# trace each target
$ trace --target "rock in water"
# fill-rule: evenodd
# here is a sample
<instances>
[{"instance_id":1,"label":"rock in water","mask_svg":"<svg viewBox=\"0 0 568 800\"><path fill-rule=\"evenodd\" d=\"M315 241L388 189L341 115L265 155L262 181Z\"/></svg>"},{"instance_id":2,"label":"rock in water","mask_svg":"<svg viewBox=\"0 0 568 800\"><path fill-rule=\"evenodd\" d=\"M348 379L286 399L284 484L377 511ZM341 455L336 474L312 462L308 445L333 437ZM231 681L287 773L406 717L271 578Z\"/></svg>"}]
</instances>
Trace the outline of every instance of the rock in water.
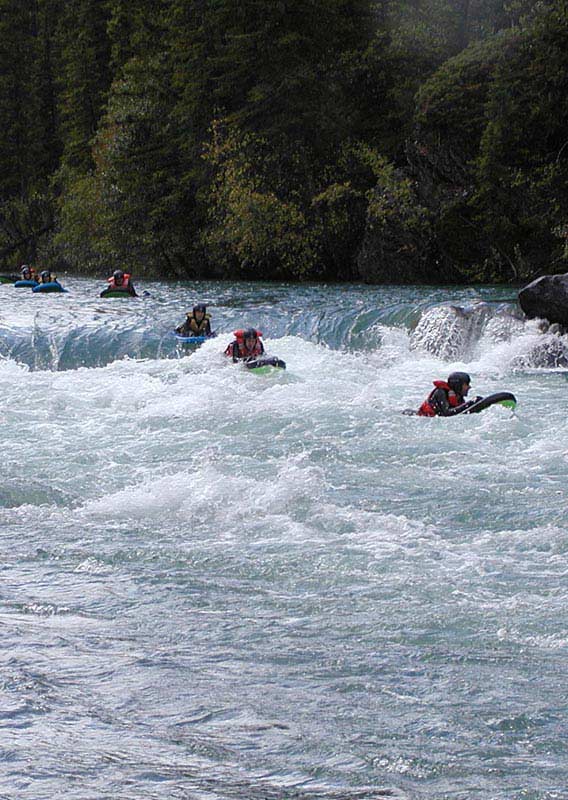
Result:
<instances>
[{"instance_id":1,"label":"rock in water","mask_svg":"<svg viewBox=\"0 0 568 800\"><path fill-rule=\"evenodd\" d=\"M528 318L541 318L547 320L551 323L557 323L563 326L568 326L568 273L558 275L546 275L535 280L519 291L518 297L521 308Z\"/></svg>"}]
</instances>

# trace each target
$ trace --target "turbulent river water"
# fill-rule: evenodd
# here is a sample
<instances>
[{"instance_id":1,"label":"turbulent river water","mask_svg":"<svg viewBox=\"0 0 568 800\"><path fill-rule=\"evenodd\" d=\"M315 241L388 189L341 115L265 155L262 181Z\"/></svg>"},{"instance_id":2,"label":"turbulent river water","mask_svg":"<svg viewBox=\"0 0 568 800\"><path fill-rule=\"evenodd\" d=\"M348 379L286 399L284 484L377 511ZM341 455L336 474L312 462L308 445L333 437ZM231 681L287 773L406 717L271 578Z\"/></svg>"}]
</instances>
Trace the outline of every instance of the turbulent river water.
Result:
<instances>
[{"instance_id":1,"label":"turbulent river water","mask_svg":"<svg viewBox=\"0 0 568 800\"><path fill-rule=\"evenodd\" d=\"M64 278L68 295L43 295L0 285L0 423L2 438L0 497L0 797L21 800L106 798L220 800L563 800L568 797L566 738L568 660L567 409L568 341L522 318L511 289L194 283L136 285L150 294L135 300L99 299L96 281ZM428 419L401 415L402 408L417 408L437 380L457 368L471 373L473 396L508 389L519 399L516 412L495 406L475 416ZM263 330L267 351L287 361L287 370L260 377L221 355L235 328L252 325ZM170 333L197 299L207 303L218 336L197 349L183 348Z\"/></svg>"}]
</instances>

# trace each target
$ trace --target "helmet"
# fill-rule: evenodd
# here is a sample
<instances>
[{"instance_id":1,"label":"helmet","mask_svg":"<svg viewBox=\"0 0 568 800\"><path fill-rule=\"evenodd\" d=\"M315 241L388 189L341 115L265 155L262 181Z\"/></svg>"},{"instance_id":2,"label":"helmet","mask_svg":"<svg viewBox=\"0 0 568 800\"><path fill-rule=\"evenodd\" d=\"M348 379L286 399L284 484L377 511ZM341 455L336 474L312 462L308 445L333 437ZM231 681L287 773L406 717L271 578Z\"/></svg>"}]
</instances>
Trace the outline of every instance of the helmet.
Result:
<instances>
[{"instance_id":1,"label":"helmet","mask_svg":"<svg viewBox=\"0 0 568 800\"><path fill-rule=\"evenodd\" d=\"M29 265L25 264L21 266L21 274L31 274L32 271Z\"/></svg>"},{"instance_id":2,"label":"helmet","mask_svg":"<svg viewBox=\"0 0 568 800\"><path fill-rule=\"evenodd\" d=\"M469 384L471 383L471 379L468 373L462 372L454 372L449 375L447 382L451 389L458 394L462 394L462 388L464 383Z\"/></svg>"},{"instance_id":3,"label":"helmet","mask_svg":"<svg viewBox=\"0 0 568 800\"><path fill-rule=\"evenodd\" d=\"M124 272L118 269L113 272L113 278L116 280L123 280L124 276Z\"/></svg>"},{"instance_id":4,"label":"helmet","mask_svg":"<svg viewBox=\"0 0 568 800\"><path fill-rule=\"evenodd\" d=\"M206 305L203 303L197 303L193 308L193 314L197 311L202 312L204 315L206 312Z\"/></svg>"},{"instance_id":5,"label":"helmet","mask_svg":"<svg viewBox=\"0 0 568 800\"><path fill-rule=\"evenodd\" d=\"M258 338L257 331L253 328L249 328L244 331L243 336L243 340L245 340L251 338L256 340Z\"/></svg>"},{"instance_id":6,"label":"helmet","mask_svg":"<svg viewBox=\"0 0 568 800\"><path fill-rule=\"evenodd\" d=\"M46 270L42 270L40 274L40 278L45 282L49 282L51 279L51 275L50 271Z\"/></svg>"}]
</instances>

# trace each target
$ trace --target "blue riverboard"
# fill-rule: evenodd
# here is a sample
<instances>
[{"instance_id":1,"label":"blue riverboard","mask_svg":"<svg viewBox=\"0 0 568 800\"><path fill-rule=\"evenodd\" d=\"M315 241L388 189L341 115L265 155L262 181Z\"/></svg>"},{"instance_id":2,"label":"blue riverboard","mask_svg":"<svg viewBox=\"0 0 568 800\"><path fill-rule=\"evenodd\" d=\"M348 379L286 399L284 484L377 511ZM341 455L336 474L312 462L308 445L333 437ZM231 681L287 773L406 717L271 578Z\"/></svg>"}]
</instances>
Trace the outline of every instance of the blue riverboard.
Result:
<instances>
[{"instance_id":1,"label":"blue riverboard","mask_svg":"<svg viewBox=\"0 0 568 800\"><path fill-rule=\"evenodd\" d=\"M174 331L172 335L181 343L192 345L202 344L209 339L216 337L216 332L212 332L210 336L185 336Z\"/></svg>"},{"instance_id":2,"label":"blue riverboard","mask_svg":"<svg viewBox=\"0 0 568 800\"><path fill-rule=\"evenodd\" d=\"M68 290L63 288L58 282L48 282L46 283L41 283L36 286L32 288L32 292L37 293L58 293L67 292Z\"/></svg>"},{"instance_id":3,"label":"blue riverboard","mask_svg":"<svg viewBox=\"0 0 568 800\"><path fill-rule=\"evenodd\" d=\"M32 288L38 285L38 281L26 279L20 279L15 282L14 285L17 288L23 288L25 287Z\"/></svg>"}]
</instances>

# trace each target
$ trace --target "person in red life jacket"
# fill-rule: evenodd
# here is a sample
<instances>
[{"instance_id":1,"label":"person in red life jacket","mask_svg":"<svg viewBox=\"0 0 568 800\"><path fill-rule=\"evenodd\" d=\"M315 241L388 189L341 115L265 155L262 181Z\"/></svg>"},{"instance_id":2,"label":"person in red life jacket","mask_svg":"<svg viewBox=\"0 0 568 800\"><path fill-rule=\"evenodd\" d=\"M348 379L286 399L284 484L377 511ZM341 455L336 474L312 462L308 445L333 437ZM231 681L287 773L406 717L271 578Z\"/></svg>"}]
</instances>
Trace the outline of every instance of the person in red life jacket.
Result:
<instances>
[{"instance_id":1,"label":"person in red life jacket","mask_svg":"<svg viewBox=\"0 0 568 800\"><path fill-rule=\"evenodd\" d=\"M122 292L131 296L136 297L138 296L130 279L131 275L121 270L115 270L110 278L108 278L108 287L100 293L100 297L104 297L111 293Z\"/></svg>"},{"instance_id":2,"label":"person in red life jacket","mask_svg":"<svg viewBox=\"0 0 568 800\"><path fill-rule=\"evenodd\" d=\"M264 347L260 338L263 334L254 328L250 328L245 330L238 330L234 332L235 340L225 349L225 355L232 357L233 362L244 360L251 360L256 358L264 353Z\"/></svg>"},{"instance_id":3,"label":"person in red life jacket","mask_svg":"<svg viewBox=\"0 0 568 800\"><path fill-rule=\"evenodd\" d=\"M469 401L465 400L470 388L471 378L466 372L452 372L446 381L434 381L434 388L417 412L419 416L453 416L461 413L481 398L477 397Z\"/></svg>"},{"instance_id":4,"label":"person in red life jacket","mask_svg":"<svg viewBox=\"0 0 568 800\"><path fill-rule=\"evenodd\" d=\"M198 336L206 336L208 337L213 335L211 330L210 321L210 315L206 313L206 305L202 303L198 303L193 307L192 311L187 313L186 319L181 325L176 328L177 333L187 337Z\"/></svg>"}]
</instances>

